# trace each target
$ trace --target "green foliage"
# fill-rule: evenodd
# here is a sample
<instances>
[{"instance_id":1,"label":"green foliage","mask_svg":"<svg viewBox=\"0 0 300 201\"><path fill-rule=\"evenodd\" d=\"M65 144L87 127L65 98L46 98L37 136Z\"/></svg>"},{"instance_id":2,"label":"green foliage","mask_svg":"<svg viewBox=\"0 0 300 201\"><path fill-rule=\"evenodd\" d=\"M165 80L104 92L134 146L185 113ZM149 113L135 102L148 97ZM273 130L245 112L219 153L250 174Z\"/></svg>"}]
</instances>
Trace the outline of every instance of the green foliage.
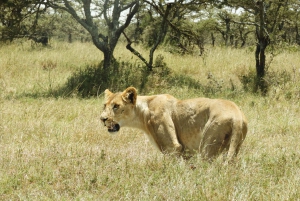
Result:
<instances>
[{"instance_id":1,"label":"green foliage","mask_svg":"<svg viewBox=\"0 0 300 201\"><path fill-rule=\"evenodd\" d=\"M0 40L3 41L8 41L6 40L12 41L15 39L20 38L27 37L33 34L40 34L40 32L46 32L52 30L48 27L49 23L45 20L51 18L51 16L47 14L42 2L35 0L28 1L18 0L10 0L8 1L0 1Z\"/></svg>"},{"instance_id":2,"label":"green foliage","mask_svg":"<svg viewBox=\"0 0 300 201\"><path fill-rule=\"evenodd\" d=\"M269 88L273 87L276 92L278 89L282 89L292 84L292 79L293 75L289 72L285 70L275 71L273 71L269 70L266 75L264 79L267 87ZM243 86L243 89L245 92L256 93L258 92L256 86L257 88L256 82L258 82L256 75L256 71L252 70L251 71L245 74L239 75L239 78ZM294 94L290 91L286 91L283 96L287 99L291 99L293 97L292 94ZM295 94L295 96L299 95Z\"/></svg>"},{"instance_id":3,"label":"green foliage","mask_svg":"<svg viewBox=\"0 0 300 201\"><path fill-rule=\"evenodd\" d=\"M161 20L155 20L151 22L143 29L142 40L145 47L152 47L155 43L158 36L158 31L160 28Z\"/></svg>"},{"instance_id":4,"label":"green foliage","mask_svg":"<svg viewBox=\"0 0 300 201\"><path fill-rule=\"evenodd\" d=\"M174 73L173 76L168 77L167 79L169 86L186 87L190 88L191 89L200 89L202 86L198 81L194 79L189 76L187 76L183 74Z\"/></svg>"},{"instance_id":5,"label":"green foliage","mask_svg":"<svg viewBox=\"0 0 300 201\"><path fill-rule=\"evenodd\" d=\"M256 72L253 70L251 71L246 74L239 75L239 78L243 86L244 91L249 92L253 92L255 91L256 81Z\"/></svg>"},{"instance_id":6,"label":"green foliage","mask_svg":"<svg viewBox=\"0 0 300 201\"><path fill-rule=\"evenodd\" d=\"M65 85L57 90L53 95L60 96L67 96L74 95L85 98L93 96L97 96L101 93L108 88L114 91L124 90L123 89L129 86L134 86L140 84L141 72L136 70L137 66L135 64L131 64L127 62L120 62L114 61L109 71L103 68L103 62L93 65L88 65L85 67L76 71L73 75L69 77Z\"/></svg>"},{"instance_id":7,"label":"green foliage","mask_svg":"<svg viewBox=\"0 0 300 201\"><path fill-rule=\"evenodd\" d=\"M161 55L158 55L155 61L155 67L152 71L148 71L147 67L141 65L136 63L132 63L121 61L115 61L112 65L112 69L108 71L103 68L103 62L95 65L88 65L85 67L78 70L70 76L64 85L56 90L50 90L48 95L61 96L78 96L84 98L100 95L105 89L109 89L113 91L121 91L130 86L135 86L141 93L157 92L155 93L163 92L166 88L177 87L187 87L191 89L199 89L203 86L199 82L187 75L176 73L166 66Z\"/></svg>"},{"instance_id":8,"label":"green foliage","mask_svg":"<svg viewBox=\"0 0 300 201\"><path fill-rule=\"evenodd\" d=\"M266 79L268 80L269 84L276 87L279 86L283 86L287 84L291 81L292 77L291 73L285 70L284 70L277 72L271 71L267 73Z\"/></svg>"}]
</instances>

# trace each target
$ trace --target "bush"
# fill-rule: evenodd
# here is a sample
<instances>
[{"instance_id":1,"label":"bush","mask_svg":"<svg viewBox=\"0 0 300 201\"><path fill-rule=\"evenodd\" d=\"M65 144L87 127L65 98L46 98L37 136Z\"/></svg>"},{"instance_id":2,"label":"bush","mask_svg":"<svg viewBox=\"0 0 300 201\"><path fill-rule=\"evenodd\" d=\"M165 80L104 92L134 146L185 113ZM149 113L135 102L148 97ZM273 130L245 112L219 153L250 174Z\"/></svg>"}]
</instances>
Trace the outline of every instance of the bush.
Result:
<instances>
[{"instance_id":1,"label":"bush","mask_svg":"<svg viewBox=\"0 0 300 201\"><path fill-rule=\"evenodd\" d=\"M256 72L254 71L250 71L249 73L245 74L239 75L239 78L243 86L244 91L253 93L254 92L256 91L256 81L257 83Z\"/></svg>"},{"instance_id":2,"label":"bush","mask_svg":"<svg viewBox=\"0 0 300 201\"><path fill-rule=\"evenodd\" d=\"M112 91L121 91L130 86L136 87L140 93L160 93L167 88L176 87L185 87L199 89L201 86L199 82L188 76L172 72L163 61L163 57L158 56L155 62L155 68L150 72L147 67L137 63L122 62L114 61L110 70L103 69L103 63L93 65L89 65L77 71L71 76L67 80L66 84L55 91L54 90L49 93L57 97L61 96L65 97L72 96L76 96L86 98L100 95L105 89L109 89Z\"/></svg>"},{"instance_id":3,"label":"bush","mask_svg":"<svg viewBox=\"0 0 300 201\"><path fill-rule=\"evenodd\" d=\"M103 69L103 61L99 64L93 65L89 65L84 68L79 70L69 77L65 85L57 90L55 94L57 96L78 96L84 98L93 96L97 96L101 93L108 88L111 90L116 91L122 90L129 86L137 85L140 81L141 74L139 70L137 70L138 66L131 64L127 62L120 62L114 61L110 70Z\"/></svg>"}]
</instances>

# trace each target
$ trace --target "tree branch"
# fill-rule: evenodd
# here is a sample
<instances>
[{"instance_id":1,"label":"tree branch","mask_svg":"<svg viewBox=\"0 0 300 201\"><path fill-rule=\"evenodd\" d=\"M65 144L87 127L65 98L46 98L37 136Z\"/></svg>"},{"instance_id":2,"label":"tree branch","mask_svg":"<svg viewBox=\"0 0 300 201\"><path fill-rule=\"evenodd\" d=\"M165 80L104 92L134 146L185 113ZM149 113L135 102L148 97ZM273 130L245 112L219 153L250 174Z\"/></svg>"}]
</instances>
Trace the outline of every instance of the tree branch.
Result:
<instances>
[{"instance_id":1,"label":"tree branch","mask_svg":"<svg viewBox=\"0 0 300 201\"><path fill-rule=\"evenodd\" d=\"M125 6L126 7L121 8L121 12L126 10L132 7L137 3L139 3L139 1L133 1L133 2Z\"/></svg>"},{"instance_id":2,"label":"tree branch","mask_svg":"<svg viewBox=\"0 0 300 201\"><path fill-rule=\"evenodd\" d=\"M261 26L257 23L253 22L237 22L239 21L232 20L233 23L238 24L246 25L257 26Z\"/></svg>"},{"instance_id":3,"label":"tree branch","mask_svg":"<svg viewBox=\"0 0 300 201\"><path fill-rule=\"evenodd\" d=\"M172 8L171 4L167 4L167 6L164 16L163 14L163 19L159 33L155 43L153 47L151 48L149 58L149 62L150 66L152 66L153 60L153 56L154 52L158 46L163 40L166 34L168 26L167 24L167 20L168 22L167 18L170 12L171 6Z\"/></svg>"},{"instance_id":4,"label":"tree branch","mask_svg":"<svg viewBox=\"0 0 300 201\"><path fill-rule=\"evenodd\" d=\"M150 66L150 65L142 55L137 51L133 48L131 46L132 42L131 41L127 36L124 31L122 32L126 39L128 43L126 46L126 50L127 49L135 55L145 64L146 64L146 65L150 71L152 70L152 66Z\"/></svg>"},{"instance_id":5,"label":"tree branch","mask_svg":"<svg viewBox=\"0 0 300 201\"><path fill-rule=\"evenodd\" d=\"M108 9L108 1L110 0L105 0L103 6L104 10L103 8L103 15L105 20L107 24L111 29L112 25L112 24L107 15Z\"/></svg>"},{"instance_id":6,"label":"tree branch","mask_svg":"<svg viewBox=\"0 0 300 201\"><path fill-rule=\"evenodd\" d=\"M90 26L94 25L93 24L93 22L90 9L91 0L82 0L83 4L84 11L86 19L86 23Z\"/></svg>"},{"instance_id":7,"label":"tree branch","mask_svg":"<svg viewBox=\"0 0 300 201\"><path fill-rule=\"evenodd\" d=\"M136 14L139 8L139 2L138 0L134 2L132 2L134 3L130 5L133 6L134 6L132 10L131 10L127 16L125 23L120 27L121 32L122 31L127 27L129 26L130 22L135 14Z\"/></svg>"}]
</instances>

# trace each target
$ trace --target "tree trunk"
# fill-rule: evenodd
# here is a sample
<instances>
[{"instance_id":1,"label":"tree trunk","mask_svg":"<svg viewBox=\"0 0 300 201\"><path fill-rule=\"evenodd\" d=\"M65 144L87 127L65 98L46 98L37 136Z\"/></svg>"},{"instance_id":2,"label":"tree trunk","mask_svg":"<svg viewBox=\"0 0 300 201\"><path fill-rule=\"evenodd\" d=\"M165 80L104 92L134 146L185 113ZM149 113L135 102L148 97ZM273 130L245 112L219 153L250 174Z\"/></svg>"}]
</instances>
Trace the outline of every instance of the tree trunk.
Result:
<instances>
[{"instance_id":1,"label":"tree trunk","mask_svg":"<svg viewBox=\"0 0 300 201\"><path fill-rule=\"evenodd\" d=\"M103 68L108 70L111 66L114 61L113 53L117 43L121 34L129 25L133 17L137 13L140 4L138 0L125 3L119 0L111 1L107 0L103 1L98 5L94 5L91 0L86 0L78 1L78 4L73 4L72 1L65 0L61 1L47 1L50 7L63 10L71 14L73 18L87 30L90 34L92 38L93 43L104 55ZM103 11L101 12L107 27L101 27L105 29L100 32L97 25L97 18L93 17L93 13L94 7L98 8L102 7ZM121 13L127 12L127 17L122 18L123 23L120 22ZM106 31L107 35L101 33ZM82 9L77 10L77 6ZM98 20L102 19L102 17L98 19ZM64 3L57 3L62 2Z\"/></svg>"},{"instance_id":2,"label":"tree trunk","mask_svg":"<svg viewBox=\"0 0 300 201\"><path fill-rule=\"evenodd\" d=\"M215 45L215 41L216 39L213 33L211 33L212 46L214 47Z\"/></svg>"},{"instance_id":3,"label":"tree trunk","mask_svg":"<svg viewBox=\"0 0 300 201\"><path fill-rule=\"evenodd\" d=\"M263 95L266 95L267 91L267 84L264 78L265 76L265 50L266 48L269 44L269 38L267 33L265 33L265 18L264 13L265 15L264 5L264 1L258 1L257 3L258 7L258 11L257 13L259 17L259 26L256 27L256 31L258 42L256 48L255 54L256 66L256 73L257 75L255 91L256 90L260 89Z\"/></svg>"},{"instance_id":4,"label":"tree trunk","mask_svg":"<svg viewBox=\"0 0 300 201\"><path fill-rule=\"evenodd\" d=\"M112 51L108 50L107 50L103 52L104 56L103 67L105 69L109 69L114 59Z\"/></svg>"},{"instance_id":5,"label":"tree trunk","mask_svg":"<svg viewBox=\"0 0 300 201\"><path fill-rule=\"evenodd\" d=\"M226 26L225 39L225 45L227 48L228 44L228 40L230 41L230 45L232 45L231 40L232 42L232 39L230 33L231 32L230 23L231 19L230 18L226 18L225 21Z\"/></svg>"},{"instance_id":6,"label":"tree trunk","mask_svg":"<svg viewBox=\"0 0 300 201\"><path fill-rule=\"evenodd\" d=\"M68 36L68 42L71 43L72 43L73 39L72 41L72 33L69 33Z\"/></svg>"},{"instance_id":7,"label":"tree trunk","mask_svg":"<svg viewBox=\"0 0 300 201\"><path fill-rule=\"evenodd\" d=\"M298 26L297 23L295 27L296 33L296 38L295 36L296 40L296 42L299 46L300 44L300 35L298 30Z\"/></svg>"},{"instance_id":8,"label":"tree trunk","mask_svg":"<svg viewBox=\"0 0 300 201\"><path fill-rule=\"evenodd\" d=\"M264 41L262 40L257 44L255 53L256 67L256 74L257 76L256 81L256 85L255 90L256 92L259 88L264 96L267 92L267 85L264 78L265 76L265 50L268 44Z\"/></svg>"}]
</instances>

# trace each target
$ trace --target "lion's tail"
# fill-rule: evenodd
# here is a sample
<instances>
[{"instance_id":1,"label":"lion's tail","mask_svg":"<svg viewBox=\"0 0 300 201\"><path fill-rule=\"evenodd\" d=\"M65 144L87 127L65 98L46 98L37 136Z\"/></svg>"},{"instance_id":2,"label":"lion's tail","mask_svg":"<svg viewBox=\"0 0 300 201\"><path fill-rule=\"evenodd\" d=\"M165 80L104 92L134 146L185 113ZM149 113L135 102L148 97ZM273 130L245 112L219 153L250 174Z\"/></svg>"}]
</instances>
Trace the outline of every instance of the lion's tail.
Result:
<instances>
[{"instance_id":1,"label":"lion's tail","mask_svg":"<svg viewBox=\"0 0 300 201\"><path fill-rule=\"evenodd\" d=\"M245 118L243 114L240 115L242 116L233 121L232 130L232 135L230 140L230 144L227 156L227 160L228 162L233 160L234 157L236 157L245 138L247 133L247 123Z\"/></svg>"}]
</instances>

